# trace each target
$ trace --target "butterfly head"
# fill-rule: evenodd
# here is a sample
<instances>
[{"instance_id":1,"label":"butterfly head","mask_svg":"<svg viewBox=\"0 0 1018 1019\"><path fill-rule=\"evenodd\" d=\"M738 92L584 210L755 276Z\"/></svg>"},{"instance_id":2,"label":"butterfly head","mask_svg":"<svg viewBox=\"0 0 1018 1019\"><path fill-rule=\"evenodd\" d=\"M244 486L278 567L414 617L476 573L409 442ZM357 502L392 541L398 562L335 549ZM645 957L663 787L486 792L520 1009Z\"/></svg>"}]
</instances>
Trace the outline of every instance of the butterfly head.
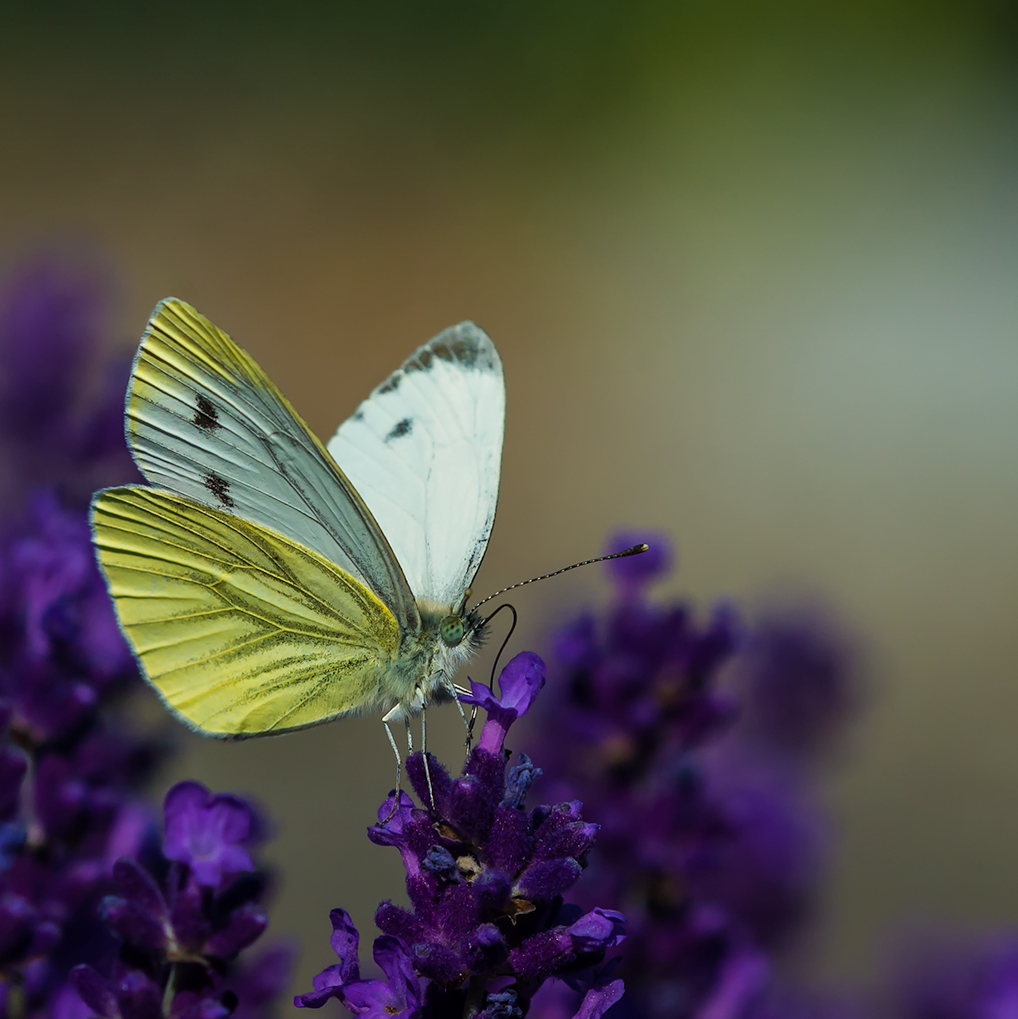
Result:
<instances>
[{"instance_id":1,"label":"butterfly head","mask_svg":"<svg viewBox=\"0 0 1018 1019\"><path fill-rule=\"evenodd\" d=\"M484 641L487 634L486 619L482 619L479 614L472 610L467 612L451 613L443 618L439 625L439 634L444 644L451 648L457 647L465 642L472 650L478 648Z\"/></svg>"},{"instance_id":2,"label":"butterfly head","mask_svg":"<svg viewBox=\"0 0 1018 1019\"><path fill-rule=\"evenodd\" d=\"M450 614L441 622L439 630L441 638L448 646L453 647L459 645L467 634L467 624L462 615L454 615Z\"/></svg>"}]
</instances>

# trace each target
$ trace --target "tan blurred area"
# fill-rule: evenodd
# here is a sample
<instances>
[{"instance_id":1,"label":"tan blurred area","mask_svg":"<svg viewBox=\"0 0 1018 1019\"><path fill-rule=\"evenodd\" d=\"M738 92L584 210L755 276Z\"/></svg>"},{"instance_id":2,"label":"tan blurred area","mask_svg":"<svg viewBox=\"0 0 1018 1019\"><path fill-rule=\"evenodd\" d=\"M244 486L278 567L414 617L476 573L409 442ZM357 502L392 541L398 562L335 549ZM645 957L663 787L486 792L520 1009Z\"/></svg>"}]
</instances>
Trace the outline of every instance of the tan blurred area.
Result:
<instances>
[{"instance_id":1,"label":"tan blurred area","mask_svg":"<svg viewBox=\"0 0 1018 1019\"><path fill-rule=\"evenodd\" d=\"M913 915L1013 922L1018 916L1018 666L1018 81L1018 29L1003 4L816 4L515 5L498 15L464 4L367 14L360 8L190 7L10 7L0 37L0 268L45 247L90 247L110 261L121 278L120 338L135 343L153 304L172 293L192 303L245 345L323 438L420 342L465 317L479 322L497 342L507 371L508 414L500 506L478 594L597 553L617 525L667 528L679 543L680 569L671 586L704 606L724 595L751 607L795 591L822 596L866 642L874 704L832 789L839 845L828 903L823 966L836 976L868 973L888 926ZM187 736L164 784L184 776L258 796L278 824L268 853L281 875L272 929L304 940L298 989L328 963L328 909L343 904L365 931L378 900L402 893L398 854L369 845L363 832L393 780L393 759L375 718L231 746ZM604 596L600 576L582 571L518 596L523 623L513 647L541 646L541 634L572 606ZM428 718L443 760L458 766L463 727L449 707Z\"/></svg>"}]
</instances>

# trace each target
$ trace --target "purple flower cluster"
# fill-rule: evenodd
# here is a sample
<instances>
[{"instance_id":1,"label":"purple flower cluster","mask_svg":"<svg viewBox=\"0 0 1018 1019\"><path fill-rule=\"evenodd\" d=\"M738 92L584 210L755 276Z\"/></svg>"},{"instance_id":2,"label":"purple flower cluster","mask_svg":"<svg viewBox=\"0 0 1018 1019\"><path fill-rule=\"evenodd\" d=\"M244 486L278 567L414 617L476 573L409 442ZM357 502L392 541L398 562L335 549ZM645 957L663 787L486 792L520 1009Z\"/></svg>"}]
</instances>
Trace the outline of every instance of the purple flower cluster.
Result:
<instances>
[{"instance_id":1,"label":"purple flower cluster","mask_svg":"<svg viewBox=\"0 0 1018 1019\"><path fill-rule=\"evenodd\" d=\"M1018 1005L1018 931L1012 930L989 934L965 934L961 932L926 932L920 935L914 934L903 948L893 980L893 1010L904 1019L1006 1019L1014 1014Z\"/></svg>"},{"instance_id":2,"label":"purple flower cluster","mask_svg":"<svg viewBox=\"0 0 1018 1019\"><path fill-rule=\"evenodd\" d=\"M247 847L254 830L252 811L246 802L231 795L213 795L197 782L181 782L168 792L164 806L165 825L161 856L155 853L147 868L128 856L115 861L112 873L117 892L102 900L100 915L119 946L105 976L88 964L77 965L71 972L72 985L92 1014L108 1019L226 1019L243 1000L252 1016L281 990L288 976L287 951L277 947L261 964L275 970L275 986L266 988L264 979L250 989L229 964L262 934L268 922L260 903L265 887L264 876L256 872Z\"/></svg>"},{"instance_id":3,"label":"purple flower cluster","mask_svg":"<svg viewBox=\"0 0 1018 1019\"><path fill-rule=\"evenodd\" d=\"M0 492L0 506L8 513L16 512L23 494L45 485L56 490L64 503L82 507L97 486L139 479L123 439L123 403L131 362L128 348L113 356L107 353L106 339L110 285L92 263L88 267L42 258L19 269L0 291Z\"/></svg>"},{"instance_id":4,"label":"purple flower cluster","mask_svg":"<svg viewBox=\"0 0 1018 1019\"><path fill-rule=\"evenodd\" d=\"M609 563L616 590L612 606L603 614L585 613L561 629L554 646L562 677L530 736L530 745L544 747L546 779L558 797L581 796L601 831L579 899L626 910L629 940L621 968L628 990L620 1011L645 1016L746 1016L759 1013L771 983L774 952L789 943L808 915L825 856L825 828L810 796L809 771L854 702L854 686L845 645L809 618L785 618L751 630L740 625L731 607L722 604L702 623L684 603L656 604L647 598L647 587L670 567L672 556L667 538L617 535L613 548L648 539L653 552ZM550 1017L562 1014L562 998L544 994L535 1003L535 1014Z\"/></svg>"},{"instance_id":5,"label":"purple flower cluster","mask_svg":"<svg viewBox=\"0 0 1018 1019\"><path fill-rule=\"evenodd\" d=\"M139 865L121 858L144 857L158 839L154 813L140 793L165 747L135 731L122 711L127 696L141 685L135 662L121 634L92 550L86 500L95 484L128 481L136 477L123 441L123 398L129 359L105 361L101 347L104 293L93 277L55 263L39 263L20 272L6 287L0 305L0 747L0 1016L20 1018L47 1015L74 1019L87 1013L67 977L73 965L104 965L117 953L117 942L96 913L101 897L130 881ZM248 1015L260 1015L282 982L265 982L273 967L266 965L247 986L263 988L246 996ZM187 835L171 828L170 853L186 853Z\"/></svg>"},{"instance_id":6,"label":"purple flower cluster","mask_svg":"<svg viewBox=\"0 0 1018 1019\"><path fill-rule=\"evenodd\" d=\"M568 982L579 992L578 1019L596 1019L622 995L622 984L604 957L625 938L621 912L595 907L585 911L562 900L581 876L598 827L583 820L578 800L525 810L524 801L540 771L523 753L509 769L503 743L510 725L529 710L544 682L545 665L535 654L521 653L501 671L499 698L487 687L472 682L472 693L461 700L486 708L487 718L477 747L469 754L461 776L454 778L432 757L414 754L406 765L422 807L415 807L408 794L391 795L379 809L379 823L367 833L375 844L396 847L402 855L411 910L385 901L374 916L382 935L374 942L374 957L387 979L362 979L358 971L358 934L345 910L332 910L332 946L340 960L314 978L314 990L295 999L298 1007L317 1007L336 997L351 1011L374 1019L479 1016L488 1019L519 1019L542 984L552 976Z\"/></svg>"},{"instance_id":7,"label":"purple flower cluster","mask_svg":"<svg viewBox=\"0 0 1018 1019\"><path fill-rule=\"evenodd\" d=\"M116 718L121 696L139 682L134 661L119 630L92 551L85 507L67 500L85 494L100 468L112 470L117 462L99 424L113 413L112 398L89 404L77 398L98 359L99 297L90 283L55 266L37 265L15 278L0 309L0 430L7 499L0 522L0 972L7 1015L50 1012L72 963L97 957L108 944L94 917L95 905L108 888L113 859L139 850L150 826L150 812L138 794L161 750ZM29 483L44 481L52 487L30 490ZM132 476L123 470L108 481Z\"/></svg>"}]
</instances>

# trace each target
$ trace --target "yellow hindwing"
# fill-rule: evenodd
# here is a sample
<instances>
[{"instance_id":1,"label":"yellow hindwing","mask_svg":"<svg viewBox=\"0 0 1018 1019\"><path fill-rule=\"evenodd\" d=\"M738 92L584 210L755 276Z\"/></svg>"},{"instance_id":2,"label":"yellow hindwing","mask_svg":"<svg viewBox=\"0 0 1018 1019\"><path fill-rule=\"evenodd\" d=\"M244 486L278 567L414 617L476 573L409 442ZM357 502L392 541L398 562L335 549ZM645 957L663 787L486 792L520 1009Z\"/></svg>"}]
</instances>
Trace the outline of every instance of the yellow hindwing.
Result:
<instances>
[{"instance_id":1,"label":"yellow hindwing","mask_svg":"<svg viewBox=\"0 0 1018 1019\"><path fill-rule=\"evenodd\" d=\"M241 737L289 731L383 705L380 688L399 648L400 630L395 618L382 601L355 578L314 551L260 525L158 489L137 486L98 492L93 504L92 521L96 547L120 621L147 678L173 712L192 727L215 737Z\"/></svg>"}]
</instances>

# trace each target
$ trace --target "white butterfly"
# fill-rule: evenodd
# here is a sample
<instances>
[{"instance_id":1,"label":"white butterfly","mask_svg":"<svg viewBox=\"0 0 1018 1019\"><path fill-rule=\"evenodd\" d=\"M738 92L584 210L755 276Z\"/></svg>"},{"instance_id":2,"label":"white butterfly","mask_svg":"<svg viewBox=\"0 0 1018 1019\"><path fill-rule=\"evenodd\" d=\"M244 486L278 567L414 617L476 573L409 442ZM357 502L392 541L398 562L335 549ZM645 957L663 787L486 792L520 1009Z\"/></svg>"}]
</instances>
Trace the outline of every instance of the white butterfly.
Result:
<instances>
[{"instance_id":1,"label":"white butterfly","mask_svg":"<svg viewBox=\"0 0 1018 1019\"><path fill-rule=\"evenodd\" d=\"M138 349L127 396L126 429L129 446L150 486L130 486L97 492L91 512L95 544L120 621L146 677L173 713L191 727L211 736L239 738L289 731L361 711L383 711L386 721L414 714L436 700L455 698L451 676L483 640L483 622L465 604L488 542L496 511L506 398L501 362L491 339L471 322L454 326L421 347L364 401L324 448L253 360L219 329L184 302L171 298L157 305Z\"/></svg>"}]
</instances>

